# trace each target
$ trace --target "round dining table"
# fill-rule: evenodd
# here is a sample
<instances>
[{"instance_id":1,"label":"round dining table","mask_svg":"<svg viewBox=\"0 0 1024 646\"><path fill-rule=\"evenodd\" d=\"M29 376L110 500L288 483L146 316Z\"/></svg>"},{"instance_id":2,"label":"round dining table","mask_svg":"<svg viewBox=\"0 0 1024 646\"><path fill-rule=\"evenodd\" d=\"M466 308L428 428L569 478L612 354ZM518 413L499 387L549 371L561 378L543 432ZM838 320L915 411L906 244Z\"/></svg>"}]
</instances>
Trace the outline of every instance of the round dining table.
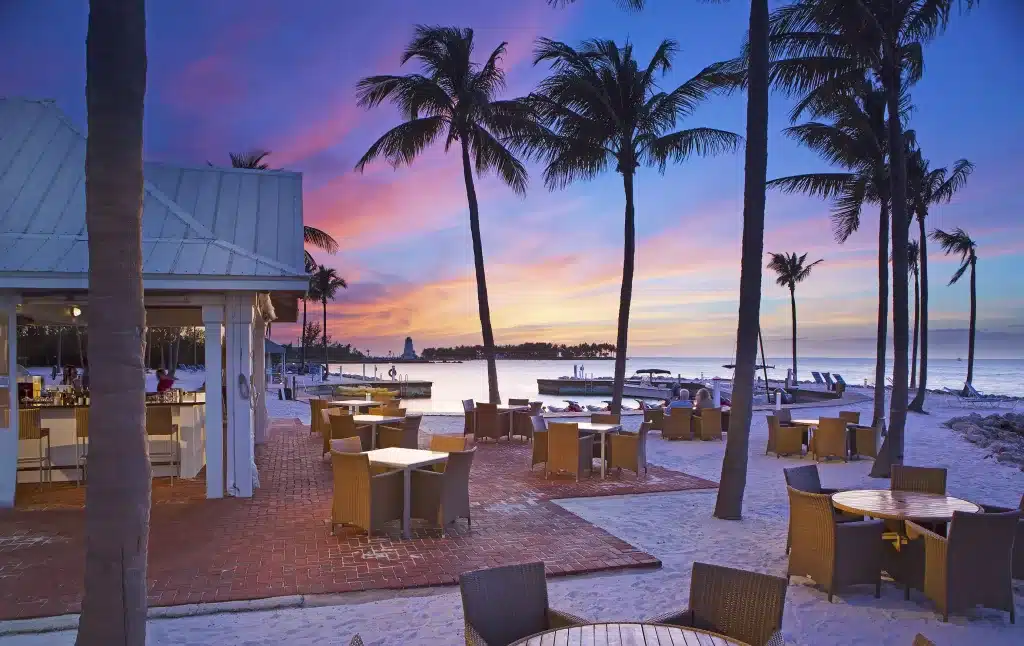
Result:
<instances>
[{"instance_id":1,"label":"round dining table","mask_svg":"<svg viewBox=\"0 0 1024 646\"><path fill-rule=\"evenodd\" d=\"M584 644L598 646L616 645L647 646L749 646L744 643L719 634L697 629L660 624L632 623L598 623L553 629L532 635L513 643L513 646L553 646L567 644Z\"/></svg>"},{"instance_id":2,"label":"round dining table","mask_svg":"<svg viewBox=\"0 0 1024 646\"><path fill-rule=\"evenodd\" d=\"M850 490L838 492L832 495L832 501L835 508L849 513L887 520L908 520L930 522L948 522L952 517L954 511L977 513L981 511L981 507L974 503L947 495L908 491L876 490Z\"/></svg>"}]
</instances>

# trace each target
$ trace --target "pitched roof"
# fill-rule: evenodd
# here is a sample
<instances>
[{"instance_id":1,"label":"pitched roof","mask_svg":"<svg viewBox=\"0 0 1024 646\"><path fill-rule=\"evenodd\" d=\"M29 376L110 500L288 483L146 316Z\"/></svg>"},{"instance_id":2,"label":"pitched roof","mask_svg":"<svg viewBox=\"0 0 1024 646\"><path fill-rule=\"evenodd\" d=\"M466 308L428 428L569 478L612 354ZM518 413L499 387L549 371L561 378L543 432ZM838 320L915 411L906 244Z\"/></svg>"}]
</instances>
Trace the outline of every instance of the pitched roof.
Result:
<instances>
[{"instance_id":1,"label":"pitched roof","mask_svg":"<svg viewBox=\"0 0 1024 646\"><path fill-rule=\"evenodd\" d=\"M266 278L269 285L306 279L303 269L301 174L283 171L263 171L210 167L183 167L147 161L145 165L142 235L144 279L178 277L222 277L226 289L234 279L245 278L248 288ZM0 98L0 274L3 286L17 287L14 276L35 273L85 274L88 270L87 232L85 225L85 138L52 102Z\"/></svg>"}]
</instances>

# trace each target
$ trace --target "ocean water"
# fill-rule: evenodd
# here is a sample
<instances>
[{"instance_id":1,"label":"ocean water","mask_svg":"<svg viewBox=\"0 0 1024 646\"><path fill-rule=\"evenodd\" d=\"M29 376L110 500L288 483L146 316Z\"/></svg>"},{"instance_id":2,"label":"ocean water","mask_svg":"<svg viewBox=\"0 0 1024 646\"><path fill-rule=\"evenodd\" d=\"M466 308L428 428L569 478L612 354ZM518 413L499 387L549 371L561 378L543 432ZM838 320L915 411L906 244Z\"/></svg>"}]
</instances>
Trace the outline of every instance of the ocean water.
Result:
<instances>
[{"instance_id":1,"label":"ocean water","mask_svg":"<svg viewBox=\"0 0 1024 646\"><path fill-rule=\"evenodd\" d=\"M471 398L479 401L487 399L487 377L485 361L468 361L462 363L394 364L400 378L433 381L432 399L415 400L414 409L437 412L462 411L461 400ZM537 378L554 378L573 375L573 365L581 366L588 376L611 377L614 369L613 360L498 360L497 364L500 396L505 400L509 398L528 398L555 405L565 405L560 397L538 395ZM732 378L732 371L722 366L731 362L730 358L635 357L627 360L627 376L631 376L637 369L660 368L689 379ZM974 386L985 394L1024 395L1024 359L984 359L975 361ZM850 386L874 383L874 358L833 358L807 357L799 359L800 380L811 380L811 371L839 372ZM933 389L945 387L958 388L963 386L966 373L966 362L946 359L929 360L928 388ZM392 364L382 362L361 364L330 364L331 373L341 371L350 374L385 377ZM776 366L767 370L769 380L783 380L790 363L788 359L768 358L767 364ZM583 404L600 404L606 397L573 396Z\"/></svg>"}]
</instances>

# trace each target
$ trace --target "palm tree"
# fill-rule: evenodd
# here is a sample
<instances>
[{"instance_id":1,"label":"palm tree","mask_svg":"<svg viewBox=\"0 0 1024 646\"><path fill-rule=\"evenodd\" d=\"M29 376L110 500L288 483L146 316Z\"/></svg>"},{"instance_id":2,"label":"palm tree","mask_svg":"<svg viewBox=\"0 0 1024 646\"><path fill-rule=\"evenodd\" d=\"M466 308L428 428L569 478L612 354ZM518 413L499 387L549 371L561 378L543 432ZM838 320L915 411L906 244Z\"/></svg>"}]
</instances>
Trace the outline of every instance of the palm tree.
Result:
<instances>
[{"instance_id":1,"label":"palm tree","mask_svg":"<svg viewBox=\"0 0 1024 646\"><path fill-rule=\"evenodd\" d=\"M965 384L963 391L964 395L968 394L972 383L975 348L977 305L976 282L976 265L977 261L976 244L963 229L959 227L948 233L938 229L932 230L931 237L938 243L946 255L957 254L961 256L961 265L950 279L948 285L955 284L970 268L970 310L969 331L968 366Z\"/></svg>"},{"instance_id":2,"label":"palm tree","mask_svg":"<svg viewBox=\"0 0 1024 646\"><path fill-rule=\"evenodd\" d=\"M563 43L541 38L535 50L535 64L549 62L552 72L525 101L534 109L540 124L509 139L515 146L547 162L543 178L550 189L566 186L574 181L592 179L612 167L622 175L625 203L624 255L617 328L616 353L611 410L620 410L624 381L635 250L634 178L640 166L655 166L663 173L670 162L682 162L694 155L707 156L733 151L739 146L740 136L727 131L703 127L673 131L678 120L689 116L717 85L717 76L705 70L670 92L660 91L656 78L669 70L678 47L674 40L663 40L648 64L642 68L634 57L631 43L620 47L612 40L587 40L577 49Z\"/></svg>"},{"instance_id":3,"label":"palm tree","mask_svg":"<svg viewBox=\"0 0 1024 646\"><path fill-rule=\"evenodd\" d=\"M914 296L914 314L909 389L916 389L916 376L920 323L920 282L919 263L920 247L916 240L911 239L908 244L908 269L913 278Z\"/></svg>"},{"instance_id":4,"label":"palm tree","mask_svg":"<svg viewBox=\"0 0 1024 646\"><path fill-rule=\"evenodd\" d=\"M301 366L304 371L306 366L306 350L305 333L307 318L307 303L311 295L313 287L313 275L317 270L318 266L315 262L310 254L306 253L304 263L304 270L308 277L307 287L306 291L301 297L303 308L303 319L302 328L303 332L300 339Z\"/></svg>"},{"instance_id":5,"label":"palm tree","mask_svg":"<svg viewBox=\"0 0 1024 646\"><path fill-rule=\"evenodd\" d=\"M328 339L327 330L327 302L335 298L339 289L348 287L346 281L340 277L335 269L320 265L310 278L310 298L320 301L323 307L323 339L324 361L325 365L329 365L327 352L328 348L327 343Z\"/></svg>"},{"instance_id":6,"label":"palm tree","mask_svg":"<svg viewBox=\"0 0 1024 646\"><path fill-rule=\"evenodd\" d=\"M488 377L489 400L493 403L500 402L495 359L494 341L487 290L479 217L479 208L473 176L474 169L481 176L493 171L517 194L524 196L528 180L526 168L501 141L527 125L531 116L519 101L496 100L494 96L505 87L505 75L499 64L506 51L506 42L495 48L482 66L473 61L474 36L473 29L419 25L401 58L402 65L414 59L420 63L422 73L371 76L361 80L357 85L358 104L369 109L389 100L400 109L406 121L387 132L372 145L355 166L361 173L370 162L382 156L395 167L411 164L424 149L439 138L443 138L446 152L457 142L461 156L469 209L479 312Z\"/></svg>"},{"instance_id":7,"label":"palm tree","mask_svg":"<svg viewBox=\"0 0 1024 646\"><path fill-rule=\"evenodd\" d=\"M927 389L928 334L928 310L929 294L927 254L927 236L925 230L925 222L931 206L942 203L948 203L954 194L964 186L974 167L967 159L958 159L950 172L946 167L930 169L919 148L912 150L908 157L908 200L912 215L917 221L919 229L920 299L920 367L918 388L915 397L907 409L924 413L923 407Z\"/></svg>"},{"instance_id":8,"label":"palm tree","mask_svg":"<svg viewBox=\"0 0 1024 646\"><path fill-rule=\"evenodd\" d=\"M260 170L271 170L270 166L265 160L272 152L260 149L256 149L242 153L228 153L233 168ZM305 224L303 234L305 244L311 245L328 253L333 254L338 251L339 246L336 240L324 230ZM308 251L304 251L306 265L316 262Z\"/></svg>"},{"instance_id":9,"label":"palm tree","mask_svg":"<svg viewBox=\"0 0 1024 646\"><path fill-rule=\"evenodd\" d=\"M791 295L793 372L793 381L797 381L797 320L795 296L795 286L809 276L813 267L824 261L820 259L806 265L807 253L799 256L795 253L770 253L770 260L766 268L773 270L777 276L776 283L781 286L788 287Z\"/></svg>"},{"instance_id":10,"label":"palm tree","mask_svg":"<svg viewBox=\"0 0 1024 646\"><path fill-rule=\"evenodd\" d=\"M145 370L142 357L145 316L142 273L141 214L143 195L143 121L147 63L145 0L90 0L87 42L86 90L88 133L86 148L86 218L89 258L89 335L91 416L93 428L104 430L90 437L90 482L86 492L85 526L86 542L84 593L76 643L80 646L115 644L141 646L145 644L147 601L147 552L151 495L151 472L144 429L145 411Z\"/></svg>"}]
</instances>

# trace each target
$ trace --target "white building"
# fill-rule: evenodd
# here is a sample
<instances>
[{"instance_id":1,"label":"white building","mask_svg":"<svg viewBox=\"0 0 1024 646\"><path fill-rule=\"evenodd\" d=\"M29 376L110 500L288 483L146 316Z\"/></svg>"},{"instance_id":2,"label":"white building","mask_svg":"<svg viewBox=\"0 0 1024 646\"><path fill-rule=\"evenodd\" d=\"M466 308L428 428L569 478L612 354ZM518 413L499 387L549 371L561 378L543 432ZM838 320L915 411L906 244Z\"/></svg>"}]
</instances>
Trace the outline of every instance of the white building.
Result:
<instances>
[{"instance_id":1,"label":"white building","mask_svg":"<svg viewBox=\"0 0 1024 646\"><path fill-rule=\"evenodd\" d=\"M266 439L264 344L266 325L270 320L296 321L297 299L306 289L307 278L303 271L302 177L299 173L210 167L188 167L146 162L142 236L147 325L156 326L204 326L207 340L205 362L208 375L224 373L230 386L223 398L220 380L207 379L204 406L196 406L187 439L180 440L192 464L182 475L206 466L207 497L252 496L254 477L253 445ZM16 480L37 481L43 472L18 471L18 456L33 450L34 442L18 440L19 397L14 385L17 362L17 323L89 324L87 231L85 225L85 137L52 102L0 98L0 410L0 484L0 506L13 506ZM67 465L74 432L68 438L52 432L53 481L76 479L77 465ZM250 384L256 398L243 398L238 376ZM209 340L223 339L223 347Z\"/></svg>"}]
</instances>

